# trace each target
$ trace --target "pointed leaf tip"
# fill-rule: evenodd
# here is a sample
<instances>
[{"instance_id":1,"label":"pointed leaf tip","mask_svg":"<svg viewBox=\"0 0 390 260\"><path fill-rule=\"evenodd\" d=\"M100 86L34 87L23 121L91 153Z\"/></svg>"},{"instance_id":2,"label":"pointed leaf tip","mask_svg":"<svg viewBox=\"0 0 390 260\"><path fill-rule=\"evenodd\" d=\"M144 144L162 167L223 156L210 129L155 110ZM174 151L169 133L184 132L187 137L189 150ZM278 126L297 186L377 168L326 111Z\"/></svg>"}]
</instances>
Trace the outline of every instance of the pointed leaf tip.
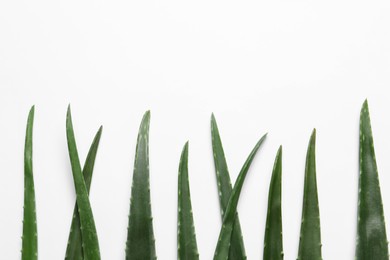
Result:
<instances>
[{"instance_id":1,"label":"pointed leaf tip","mask_svg":"<svg viewBox=\"0 0 390 260\"><path fill-rule=\"evenodd\" d=\"M220 137L216 120L214 113L212 113L211 118L211 131L212 147L214 162L216 178L217 178L217 183L222 221L226 212L226 208L232 191L231 182L230 178L227 164L223 148L222 141ZM237 214L234 225L231 237L230 244L229 254L228 259L239 259L246 260L246 255L245 250L238 214Z\"/></svg>"},{"instance_id":2,"label":"pointed leaf tip","mask_svg":"<svg viewBox=\"0 0 390 260\"><path fill-rule=\"evenodd\" d=\"M282 145L280 145L277 152L277 156L282 156L282 149L283 151Z\"/></svg>"},{"instance_id":3,"label":"pointed leaf tip","mask_svg":"<svg viewBox=\"0 0 390 260\"><path fill-rule=\"evenodd\" d=\"M67 108L67 112L66 117L67 123L68 123L72 124L71 120L72 122L71 115L71 110L70 103Z\"/></svg>"},{"instance_id":4,"label":"pointed leaf tip","mask_svg":"<svg viewBox=\"0 0 390 260\"><path fill-rule=\"evenodd\" d=\"M369 117L369 107L367 99L366 99L363 104L361 110L361 117L365 115L368 115Z\"/></svg>"},{"instance_id":5,"label":"pointed leaf tip","mask_svg":"<svg viewBox=\"0 0 390 260\"><path fill-rule=\"evenodd\" d=\"M140 127L142 127L140 128L144 127L146 131L147 129L148 131L150 123L150 119L151 115L150 110L149 110L145 112L142 118Z\"/></svg>"},{"instance_id":6,"label":"pointed leaf tip","mask_svg":"<svg viewBox=\"0 0 390 260\"><path fill-rule=\"evenodd\" d=\"M98 239L96 231L96 228L90 203L87 189L82 172L77 150L73 127L70 110L70 106L68 106L67 116L66 121L66 130L68 146L68 150L70 159L73 177L76 194L76 198L79 214L81 235L83 239L84 249L84 257L87 259L100 259L100 253Z\"/></svg>"},{"instance_id":7,"label":"pointed leaf tip","mask_svg":"<svg viewBox=\"0 0 390 260\"><path fill-rule=\"evenodd\" d=\"M188 157L189 144L188 140L184 145L182 150L181 161L184 157Z\"/></svg>"},{"instance_id":8,"label":"pointed leaf tip","mask_svg":"<svg viewBox=\"0 0 390 260\"><path fill-rule=\"evenodd\" d=\"M212 122L216 120L215 117L214 113L211 113L211 118L210 118Z\"/></svg>"},{"instance_id":9,"label":"pointed leaf tip","mask_svg":"<svg viewBox=\"0 0 390 260\"><path fill-rule=\"evenodd\" d=\"M183 148L180 159L178 178L178 222L177 229L178 255L178 259L193 260L198 260L199 256L197 246L196 239L192 209L190 192L188 172L188 143L187 141Z\"/></svg>"},{"instance_id":10,"label":"pointed leaf tip","mask_svg":"<svg viewBox=\"0 0 390 260\"><path fill-rule=\"evenodd\" d=\"M315 127L312 131L311 138L315 140L316 136L316 129Z\"/></svg>"},{"instance_id":11,"label":"pointed leaf tip","mask_svg":"<svg viewBox=\"0 0 390 260\"><path fill-rule=\"evenodd\" d=\"M321 242L320 217L317 188L316 171L315 148L315 141L316 133L314 129L308 145L306 160L304 184L304 188L302 212L302 217L298 255L298 260L304 260L308 259L318 260L322 259Z\"/></svg>"},{"instance_id":12,"label":"pointed leaf tip","mask_svg":"<svg viewBox=\"0 0 390 260\"><path fill-rule=\"evenodd\" d=\"M30 110L28 115L26 131L24 154L24 195L23 218L23 224L22 247L22 259L37 259L38 250L37 229L36 211L35 200L34 182L33 173L33 162L32 158L33 154L33 132L34 110L34 105Z\"/></svg>"},{"instance_id":13,"label":"pointed leaf tip","mask_svg":"<svg viewBox=\"0 0 390 260\"><path fill-rule=\"evenodd\" d=\"M280 146L277 152L272 172L272 175L269 187L268 200L266 227L264 241L264 247L263 260L282 260L283 258L282 214L281 200L282 194L282 146Z\"/></svg>"},{"instance_id":14,"label":"pointed leaf tip","mask_svg":"<svg viewBox=\"0 0 390 260\"><path fill-rule=\"evenodd\" d=\"M126 246L126 259L156 259L155 242L153 231L151 204L150 196L149 171L149 133L150 111L146 111L143 117L140 125L137 139L136 152L134 163L130 204L130 210Z\"/></svg>"},{"instance_id":15,"label":"pointed leaf tip","mask_svg":"<svg viewBox=\"0 0 390 260\"><path fill-rule=\"evenodd\" d=\"M374 147L368 104L366 99L362 106L360 118L359 157L359 166L360 172L359 176L358 203L358 225L357 232L356 259L359 260L371 259L380 260L388 259L388 246L383 206L379 179Z\"/></svg>"},{"instance_id":16,"label":"pointed leaf tip","mask_svg":"<svg viewBox=\"0 0 390 260\"><path fill-rule=\"evenodd\" d=\"M212 133L212 135L214 131L217 130L218 130L216 119L214 115L214 113L211 114L210 122Z\"/></svg>"},{"instance_id":17,"label":"pointed leaf tip","mask_svg":"<svg viewBox=\"0 0 390 260\"><path fill-rule=\"evenodd\" d=\"M32 121L34 117L35 111L35 106L33 105L30 109L28 116L28 126L29 128L31 123L32 125Z\"/></svg>"},{"instance_id":18,"label":"pointed leaf tip","mask_svg":"<svg viewBox=\"0 0 390 260\"><path fill-rule=\"evenodd\" d=\"M144 115L146 118L150 118L151 113L150 110L147 110L144 114Z\"/></svg>"}]
</instances>

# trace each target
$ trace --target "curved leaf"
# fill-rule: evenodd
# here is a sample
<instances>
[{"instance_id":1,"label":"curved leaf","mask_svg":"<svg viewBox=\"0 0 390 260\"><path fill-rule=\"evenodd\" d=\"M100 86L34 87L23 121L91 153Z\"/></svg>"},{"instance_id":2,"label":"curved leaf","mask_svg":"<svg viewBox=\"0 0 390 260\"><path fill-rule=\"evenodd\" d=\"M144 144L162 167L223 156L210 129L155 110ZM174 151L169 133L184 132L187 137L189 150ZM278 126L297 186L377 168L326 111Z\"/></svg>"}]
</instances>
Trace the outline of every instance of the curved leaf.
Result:
<instances>
[{"instance_id":1,"label":"curved leaf","mask_svg":"<svg viewBox=\"0 0 390 260\"><path fill-rule=\"evenodd\" d=\"M65 259L72 260L83 260L84 258L82 248L82 242L81 231L80 218L79 216L77 202L76 202L73 213L72 221L71 226L67 247ZM101 126L95 136L92 143L87 156L83 170L83 175L87 190L88 194L89 193L95 161L100 140L102 131L102 126Z\"/></svg>"},{"instance_id":2,"label":"curved leaf","mask_svg":"<svg viewBox=\"0 0 390 260\"><path fill-rule=\"evenodd\" d=\"M227 205L222 225L220 232L219 237L214 256L214 260L224 260L228 259L230 247L232 231L234 227L235 219L237 214L236 211L239 198L247 173L252 162L258 150L266 137L265 134L258 142L253 149L247 159L242 168L236 181Z\"/></svg>"},{"instance_id":3,"label":"curved leaf","mask_svg":"<svg viewBox=\"0 0 390 260\"><path fill-rule=\"evenodd\" d=\"M35 110L33 105L28 116L25 141L24 160L24 212L23 225L22 248L22 260L36 260L38 257L37 224L36 216L35 195L33 173L33 164L32 160L33 154L33 149L32 145L33 141L33 132L34 110Z\"/></svg>"},{"instance_id":4,"label":"curved leaf","mask_svg":"<svg viewBox=\"0 0 390 260\"><path fill-rule=\"evenodd\" d=\"M84 259L89 260L100 260L100 253L98 239L94 220L87 189L82 172L77 150L74 134L72 122L70 106L68 106L66 125L67 139L68 143L68 147L72 170L74 182L76 193L76 200L78 208L80 223L81 234L83 243L82 248L84 255Z\"/></svg>"},{"instance_id":5,"label":"curved leaf","mask_svg":"<svg viewBox=\"0 0 390 260\"><path fill-rule=\"evenodd\" d=\"M187 260L195 260L199 259L194 224L192 210L190 191L188 175L188 141L184 147L181 155L180 162L178 180L178 225L177 229L178 231L177 235L178 245L178 259Z\"/></svg>"},{"instance_id":6,"label":"curved leaf","mask_svg":"<svg viewBox=\"0 0 390 260\"><path fill-rule=\"evenodd\" d=\"M214 114L212 114L211 119L211 132L213 153L215 169L219 198L221 212L221 216L222 220L232 191L232 187L227 164L218 128L216 120ZM237 259L246 259L246 255L238 214L235 220L234 227L232 233L230 250L228 259L234 260Z\"/></svg>"},{"instance_id":7,"label":"curved leaf","mask_svg":"<svg viewBox=\"0 0 390 260\"><path fill-rule=\"evenodd\" d=\"M282 183L282 146L280 146L277 153L273 169L270 185L268 199L268 206L267 215L265 236L264 243L264 249L263 260L282 260L284 255L283 252L282 220L282 216L281 199L282 191L281 187Z\"/></svg>"},{"instance_id":8,"label":"curved leaf","mask_svg":"<svg viewBox=\"0 0 390 260\"><path fill-rule=\"evenodd\" d=\"M304 186L302 217L299 248L298 256L298 260L318 260L322 259L321 248L321 243L320 220L318 199L317 188L316 173L315 150L316 130L314 129L311 136L307 153L306 162Z\"/></svg>"}]
</instances>

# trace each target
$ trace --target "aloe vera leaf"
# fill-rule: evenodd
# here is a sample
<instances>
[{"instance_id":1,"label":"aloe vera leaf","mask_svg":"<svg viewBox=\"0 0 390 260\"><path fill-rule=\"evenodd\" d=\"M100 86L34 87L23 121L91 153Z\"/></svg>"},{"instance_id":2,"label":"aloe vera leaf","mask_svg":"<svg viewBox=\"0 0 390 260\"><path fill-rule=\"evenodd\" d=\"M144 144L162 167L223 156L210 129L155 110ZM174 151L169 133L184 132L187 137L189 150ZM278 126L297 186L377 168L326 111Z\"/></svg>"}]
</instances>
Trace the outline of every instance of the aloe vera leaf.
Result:
<instances>
[{"instance_id":1,"label":"aloe vera leaf","mask_svg":"<svg viewBox=\"0 0 390 260\"><path fill-rule=\"evenodd\" d=\"M36 260L38 257L38 250L37 227L34 184L33 175L33 132L34 110L34 106L32 106L29 113L27 122L25 143L24 158L24 212L23 225L22 248L22 260Z\"/></svg>"},{"instance_id":2,"label":"aloe vera leaf","mask_svg":"<svg viewBox=\"0 0 390 260\"><path fill-rule=\"evenodd\" d=\"M304 189L303 201L302 218L300 234L300 239L298 256L298 260L317 260L322 259L321 248L322 247L321 242L320 221L318 197L317 190L316 172L315 151L316 130L314 129L311 136L307 152L305 172Z\"/></svg>"},{"instance_id":3,"label":"aloe vera leaf","mask_svg":"<svg viewBox=\"0 0 390 260\"><path fill-rule=\"evenodd\" d=\"M236 212L240 194L248 171L251 164L258 150L266 137L265 134L257 143L249 155L240 172L238 176L233 189L227 205L222 225L220 232L219 237L214 256L214 260L224 260L228 259L231 242L232 230L233 232L237 212Z\"/></svg>"},{"instance_id":4,"label":"aloe vera leaf","mask_svg":"<svg viewBox=\"0 0 390 260\"><path fill-rule=\"evenodd\" d=\"M283 251L282 221L282 210L281 206L282 184L282 146L280 146L277 153L273 169L269 190L268 201L268 205L266 225L265 235L264 242L264 247L263 260L282 260L284 256Z\"/></svg>"},{"instance_id":5,"label":"aloe vera leaf","mask_svg":"<svg viewBox=\"0 0 390 260\"><path fill-rule=\"evenodd\" d=\"M379 180L374 148L368 105L367 99L362 106L360 118L360 170L359 183L358 206L358 224L357 233L356 260L364 260L373 259L377 260L388 259L388 244L385 225L383 206L381 195Z\"/></svg>"},{"instance_id":6,"label":"aloe vera leaf","mask_svg":"<svg viewBox=\"0 0 390 260\"><path fill-rule=\"evenodd\" d=\"M190 191L188 173L188 141L184 147L181 155L179 167L178 182L178 225L177 229L178 231L177 235L178 245L178 259L187 260L193 260L199 259L194 224L192 210Z\"/></svg>"},{"instance_id":7,"label":"aloe vera leaf","mask_svg":"<svg viewBox=\"0 0 390 260\"><path fill-rule=\"evenodd\" d=\"M88 194L86 183L85 183L80 163L73 129L70 106L68 106L66 124L66 129L69 153L75 188L76 192L76 201L77 203L80 221L80 227L82 239L82 248L85 260L96 260L100 259L100 253L97 233Z\"/></svg>"},{"instance_id":8,"label":"aloe vera leaf","mask_svg":"<svg viewBox=\"0 0 390 260\"><path fill-rule=\"evenodd\" d=\"M155 244L153 229L150 195L149 172L149 135L150 113L148 110L144 115L141 123L138 135L136 151L132 184L128 230L126 246L126 259L137 260L156 259Z\"/></svg>"},{"instance_id":9,"label":"aloe vera leaf","mask_svg":"<svg viewBox=\"0 0 390 260\"><path fill-rule=\"evenodd\" d=\"M232 187L227 164L218 128L216 120L214 114L212 114L211 119L211 131L213 154L214 160L215 170L217 181L218 192L221 212L221 216L222 220L232 191ZM232 233L230 250L228 259L247 259L245 249L238 215L237 215Z\"/></svg>"},{"instance_id":10,"label":"aloe vera leaf","mask_svg":"<svg viewBox=\"0 0 390 260\"><path fill-rule=\"evenodd\" d=\"M81 231L80 218L79 216L77 202L74 208L73 215L67 247L65 259L74 260L83 260L82 242ZM84 166L83 171L83 175L87 190L88 194L89 193L95 161L100 140L102 131L102 126L101 126L95 136L89 150Z\"/></svg>"}]
</instances>

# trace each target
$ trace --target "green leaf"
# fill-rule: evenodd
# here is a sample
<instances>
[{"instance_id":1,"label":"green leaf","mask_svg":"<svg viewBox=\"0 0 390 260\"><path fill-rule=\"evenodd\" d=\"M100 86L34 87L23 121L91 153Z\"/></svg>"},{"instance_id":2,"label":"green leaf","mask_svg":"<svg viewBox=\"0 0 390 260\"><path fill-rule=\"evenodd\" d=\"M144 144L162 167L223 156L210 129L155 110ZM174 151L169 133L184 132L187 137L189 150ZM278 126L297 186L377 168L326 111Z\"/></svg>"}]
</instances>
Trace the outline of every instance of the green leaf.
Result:
<instances>
[{"instance_id":1,"label":"green leaf","mask_svg":"<svg viewBox=\"0 0 390 260\"><path fill-rule=\"evenodd\" d=\"M381 195L379 180L373 141L368 104L367 99L363 105L361 110L360 121L360 170L359 183L358 206L358 222L357 235L356 260L369 260L373 259L377 260L388 259L388 245L385 224L383 206Z\"/></svg>"},{"instance_id":2,"label":"green leaf","mask_svg":"<svg viewBox=\"0 0 390 260\"><path fill-rule=\"evenodd\" d=\"M315 150L316 130L314 129L311 136L307 152L305 173L304 188L303 202L302 217L299 248L298 256L298 260L318 260L322 259L321 250L321 243L320 220L318 199L317 188L316 173Z\"/></svg>"},{"instance_id":3,"label":"green leaf","mask_svg":"<svg viewBox=\"0 0 390 260\"><path fill-rule=\"evenodd\" d=\"M144 116L141 123L138 135L134 167L131 196L130 209L127 240L126 245L126 259L138 260L156 259L155 246L155 241L153 231L152 217L150 195L149 172L149 135L150 113L148 110Z\"/></svg>"},{"instance_id":4,"label":"green leaf","mask_svg":"<svg viewBox=\"0 0 390 260\"><path fill-rule=\"evenodd\" d=\"M281 145L277 153L273 169L272 176L269 189L268 201L268 205L266 225L264 244L264 249L263 260L282 260L284 255L283 252L282 220L282 213L281 202L282 188L281 190L282 182L282 148Z\"/></svg>"},{"instance_id":5,"label":"green leaf","mask_svg":"<svg viewBox=\"0 0 390 260\"><path fill-rule=\"evenodd\" d=\"M74 182L76 193L76 201L77 203L80 221L80 225L82 240L83 243L82 248L84 255L84 259L89 260L100 260L100 253L98 239L95 224L91 207L89 199L87 187L82 172L78 154L76 144L73 128L71 114L70 106L68 106L66 125L67 139L68 143L68 147L72 170Z\"/></svg>"},{"instance_id":6,"label":"green leaf","mask_svg":"<svg viewBox=\"0 0 390 260\"><path fill-rule=\"evenodd\" d=\"M178 245L178 259L187 260L193 260L199 259L193 217L192 211L190 191L188 173L188 141L184 147L181 155L179 168L178 181L178 225L177 229L178 231L177 235Z\"/></svg>"},{"instance_id":7,"label":"green leaf","mask_svg":"<svg viewBox=\"0 0 390 260\"><path fill-rule=\"evenodd\" d=\"M250 153L239 174L236 181L227 205L222 225L220 232L219 237L214 256L214 260L224 260L228 259L231 241L231 238L237 213L236 212L239 198L247 173L252 162L258 150L266 137L265 134L258 142Z\"/></svg>"},{"instance_id":8,"label":"green leaf","mask_svg":"<svg viewBox=\"0 0 390 260\"><path fill-rule=\"evenodd\" d=\"M74 260L82 260L84 259L82 247L81 227L80 222L80 218L79 216L77 202L74 209L72 221L67 247L65 259ZM88 194L89 193L95 161L100 140L102 131L102 127L100 127L94 138L88 153L83 170L83 175L87 190Z\"/></svg>"},{"instance_id":9,"label":"green leaf","mask_svg":"<svg viewBox=\"0 0 390 260\"><path fill-rule=\"evenodd\" d=\"M33 154L33 132L34 110L34 106L32 106L28 116L25 141L24 160L24 212L23 225L22 248L22 260L36 260L38 257L37 224L36 215L35 196L33 174L33 164L32 160Z\"/></svg>"},{"instance_id":10,"label":"green leaf","mask_svg":"<svg viewBox=\"0 0 390 260\"><path fill-rule=\"evenodd\" d=\"M211 119L211 132L213 153L215 169L219 198L221 212L221 216L222 220L232 191L232 187L230 177L226 160L217 124L214 114L212 114ZM237 259L246 259L245 249L238 215L237 215L232 233L230 250L228 259L234 260Z\"/></svg>"}]
</instances>

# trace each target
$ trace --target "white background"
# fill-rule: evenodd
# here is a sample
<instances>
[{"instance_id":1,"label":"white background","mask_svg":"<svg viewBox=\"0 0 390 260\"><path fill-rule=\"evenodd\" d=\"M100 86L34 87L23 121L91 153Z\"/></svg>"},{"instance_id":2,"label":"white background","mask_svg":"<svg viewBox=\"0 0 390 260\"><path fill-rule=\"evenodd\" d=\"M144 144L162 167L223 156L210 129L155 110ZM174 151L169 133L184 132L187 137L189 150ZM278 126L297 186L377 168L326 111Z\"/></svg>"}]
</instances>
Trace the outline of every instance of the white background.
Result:
<instances>
[{"instance_id":1,"label":"white background","mask_svg":"<svg viewBox=\"0 0 390 260\"><path fill-rule=\"evenodd\" d=\"M75 200L73 182L67 150L65 131L66 106L71 103L80 157L83 163L94 134L102 123L104 128L95 168L90 197L97 227L103 259L123 259L127 228L132 171L137 131L144 111L151 109L150 149L152 206L157 255L161 259L176 259L176 245L177 169L181 150L186 140L190 141L189 169L193 208L199 251L202 259L212 259L220 227L219 209L210 138L210 114L214 112L218 122L232 178L236 177L246 157L260 136L268 131L268 138L254 162L247 179L239 205L239 210L248 259L262 259L267 196L274 156L279 145L283 143L283 218L285 259L295 259L297 255L303 191L303 179L306 150L312 128L317 127L317 170L324 259L353 259L355 246L358 172L358 124L360 108L365 98L369 99L385 213L390 219L390 106L388 89L390 85L390 5L388 1L303 1L232 1L206 0L114 1L100 0L88 1L16 0L0 1L0 259L20 259L23 204L23 150L26 120L30 106L36 104L34 131L34 173L36 193L40 259L63 259Z\"/></svg>"}]
</instances>

